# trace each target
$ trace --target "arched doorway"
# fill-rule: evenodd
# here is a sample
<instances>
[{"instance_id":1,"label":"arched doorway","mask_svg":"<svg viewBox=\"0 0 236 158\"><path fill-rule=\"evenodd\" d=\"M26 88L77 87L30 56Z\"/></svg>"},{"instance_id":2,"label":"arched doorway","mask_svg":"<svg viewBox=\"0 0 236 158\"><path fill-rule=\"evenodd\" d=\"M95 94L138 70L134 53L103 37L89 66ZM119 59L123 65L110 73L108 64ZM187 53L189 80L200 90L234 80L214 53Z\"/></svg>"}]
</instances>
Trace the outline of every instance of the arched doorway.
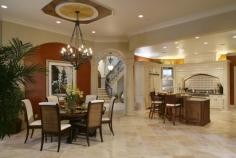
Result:
<instances>
[{"instance_id":1,"label":"arched doorway","mask_svg":"<svg viewBox=\"0 0 236 158\"><path fill-rule=\"evenodd\" d=\"M116 96L118 102L124 103L124 64L122 60L118 57L115 56L111 54L111 55L106 56L102 59L98 61L98 67L97 65L98 71L98 96L105 98L105 101L111 97L114 96Z\"/></svg>"},{"instance_id":2,"label":"arched doorway","mask_svg":"<svg viewBox=\"0 0 236 158\"><path fill-rule=\"evenodd\" d=\"M101 53L98 53L92 58L96 60L93 60L92 69L92 74L91 78L93 82L92 83L92 93L97 94L98 94L99 97L100 90L104 92L102 93L108 93L101 89L99 88L100 84L102 89L102 86L105 90L106 82L106 72L104 76L103 72L98 70L99 65L103 65L104 69L103 70L105 69L105 65L109 66L108 65L104 63L109 63L109 61L110 57L111 57L113 61L112 61L114 68L117 62L114 61L118 59L121 63L122 61L123 72L123 76L121 75L123 77L119 77L118 85L117 87L112 89L112 95L117 97L118 98L117 103L120 105L115 105L115 111L119 111L123 113L124 114L126 114L127 110L126 101L127 103L127 88L126 90L127 76L126 61L124 56L123 53L117 50L113 49L107 49L102 51L97 51ZM98 79L98 73L101 73L101 79ZM103 95L101 98L104 99Z\"/></svg>"}]
</instances>

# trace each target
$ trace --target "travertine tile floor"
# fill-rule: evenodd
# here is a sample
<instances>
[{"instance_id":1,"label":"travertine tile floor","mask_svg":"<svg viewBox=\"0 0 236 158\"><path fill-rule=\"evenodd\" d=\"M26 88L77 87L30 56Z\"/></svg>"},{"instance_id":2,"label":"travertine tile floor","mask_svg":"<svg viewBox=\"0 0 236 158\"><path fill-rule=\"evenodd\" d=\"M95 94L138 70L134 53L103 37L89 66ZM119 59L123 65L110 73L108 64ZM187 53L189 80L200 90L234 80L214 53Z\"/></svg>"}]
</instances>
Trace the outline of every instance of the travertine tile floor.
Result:
<instances>
[{"instance_id":1,"label":"travertine tile floor","mask_svg":"<svg viewBox=\"0 0 236 158\"><path fill-rule=\"evenodd\" d=\"M36 132L33 138L29 140L27 144L23 144L25 136L25 130L18 134L0 141L0 158L236 158L236 109L232 109L231 111L221 111L211 110L211 123L203 127L191 126L178 123L174 127L168 120L165 125L164 125L161 119L156 118L152 120L148 119L147 115L136 114L132 116L116 117L114 123L115 136L113 137L106 125L103 129L104 141L102 144L99 138L92 138L91 146L87 147L84 139L79 139L73 144L67 144L63 140L60 152L56 152L57 142L50 143L46 143L43 151L39 152L40 144L40 131Z\"/></svg>"}]
</instances>

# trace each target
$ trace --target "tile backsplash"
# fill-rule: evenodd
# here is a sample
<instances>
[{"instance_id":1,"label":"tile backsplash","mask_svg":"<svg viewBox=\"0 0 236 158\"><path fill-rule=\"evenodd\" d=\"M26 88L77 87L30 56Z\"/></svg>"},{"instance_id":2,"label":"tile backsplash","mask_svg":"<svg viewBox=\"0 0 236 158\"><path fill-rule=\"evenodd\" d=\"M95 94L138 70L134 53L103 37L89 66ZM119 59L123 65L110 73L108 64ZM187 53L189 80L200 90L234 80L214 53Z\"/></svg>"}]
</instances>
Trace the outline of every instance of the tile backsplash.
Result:
<instances>
[{"instance_id":1,"label":"tile backsplash","mask_svg":"<svg viewBox=\"0 0 236 158\"><path fill-rule=\"evenodd\" d=\"M218 89L217 83L218 85L220 82L221 81L217 78L209 75L202 74L198 74L200 75L195 75L191 77L186 80L185 81L185 87L189 89L202 90L213 90Z\"/></svg>"}]
</instances>

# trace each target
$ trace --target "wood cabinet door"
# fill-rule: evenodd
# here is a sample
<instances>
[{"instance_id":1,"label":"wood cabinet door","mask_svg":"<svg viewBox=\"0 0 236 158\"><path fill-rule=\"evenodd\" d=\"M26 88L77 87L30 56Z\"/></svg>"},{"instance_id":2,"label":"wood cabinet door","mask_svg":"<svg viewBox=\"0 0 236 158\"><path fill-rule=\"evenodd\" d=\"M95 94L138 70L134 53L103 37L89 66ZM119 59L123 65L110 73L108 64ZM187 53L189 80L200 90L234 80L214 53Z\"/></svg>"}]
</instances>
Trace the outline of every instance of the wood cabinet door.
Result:
<instances>
[{"instance_id":1,"label":"wood cabinet door","mask_svg":"<svg viewBox=\"0 0 236 158\"><path fill-rule=\"evenodd\" d=\"M187 122L192 123L199 123L201 118L201 108L199 102L192 101L188 101L188 104L186 108L187 112L186 110L187 116Z\"/></svg>"}]
</instances>

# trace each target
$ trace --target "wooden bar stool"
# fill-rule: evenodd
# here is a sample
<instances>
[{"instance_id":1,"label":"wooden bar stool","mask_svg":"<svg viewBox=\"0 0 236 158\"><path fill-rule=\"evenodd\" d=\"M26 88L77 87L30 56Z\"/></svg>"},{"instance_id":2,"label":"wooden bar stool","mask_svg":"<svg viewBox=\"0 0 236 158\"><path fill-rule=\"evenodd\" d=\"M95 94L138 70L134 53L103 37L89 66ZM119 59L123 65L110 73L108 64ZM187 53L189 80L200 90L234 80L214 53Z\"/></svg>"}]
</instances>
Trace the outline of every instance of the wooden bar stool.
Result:
<instances>
[{"instance_id":1,"label":"wooden bar stool","mask_svg":"<svg viewBox=\"0 0 236 158\"><path fill-rule=\"evenodd\" d=\"M179 103L177 97L176 99L176 95L166 95L165 100L166 105L164 114L164 118L163 122L165 123L165 119L167 116L169 111L170 114L171 112L171 117L173 124L174 125L175 125L175 121L176 117L179 117L180 120L181 112L181 104ZM177 109L179 110L179 115L176 115Z\"/></svg>"},{"instance_id":2,"label":"wooden bar stool","mask_svg":"<svg viewBox=\"0 0 236 158\"><path fill-rule=\"evenodd\" d=\"M159 113L160 109L160 105L164 103L163 102L162 98L157 95L156 96L154 92L154 95L151 91L150 95L151 97L151 105L149 114L149 118L151 118L152 119L155 113Z\"/></svg>"}]
</instances>

